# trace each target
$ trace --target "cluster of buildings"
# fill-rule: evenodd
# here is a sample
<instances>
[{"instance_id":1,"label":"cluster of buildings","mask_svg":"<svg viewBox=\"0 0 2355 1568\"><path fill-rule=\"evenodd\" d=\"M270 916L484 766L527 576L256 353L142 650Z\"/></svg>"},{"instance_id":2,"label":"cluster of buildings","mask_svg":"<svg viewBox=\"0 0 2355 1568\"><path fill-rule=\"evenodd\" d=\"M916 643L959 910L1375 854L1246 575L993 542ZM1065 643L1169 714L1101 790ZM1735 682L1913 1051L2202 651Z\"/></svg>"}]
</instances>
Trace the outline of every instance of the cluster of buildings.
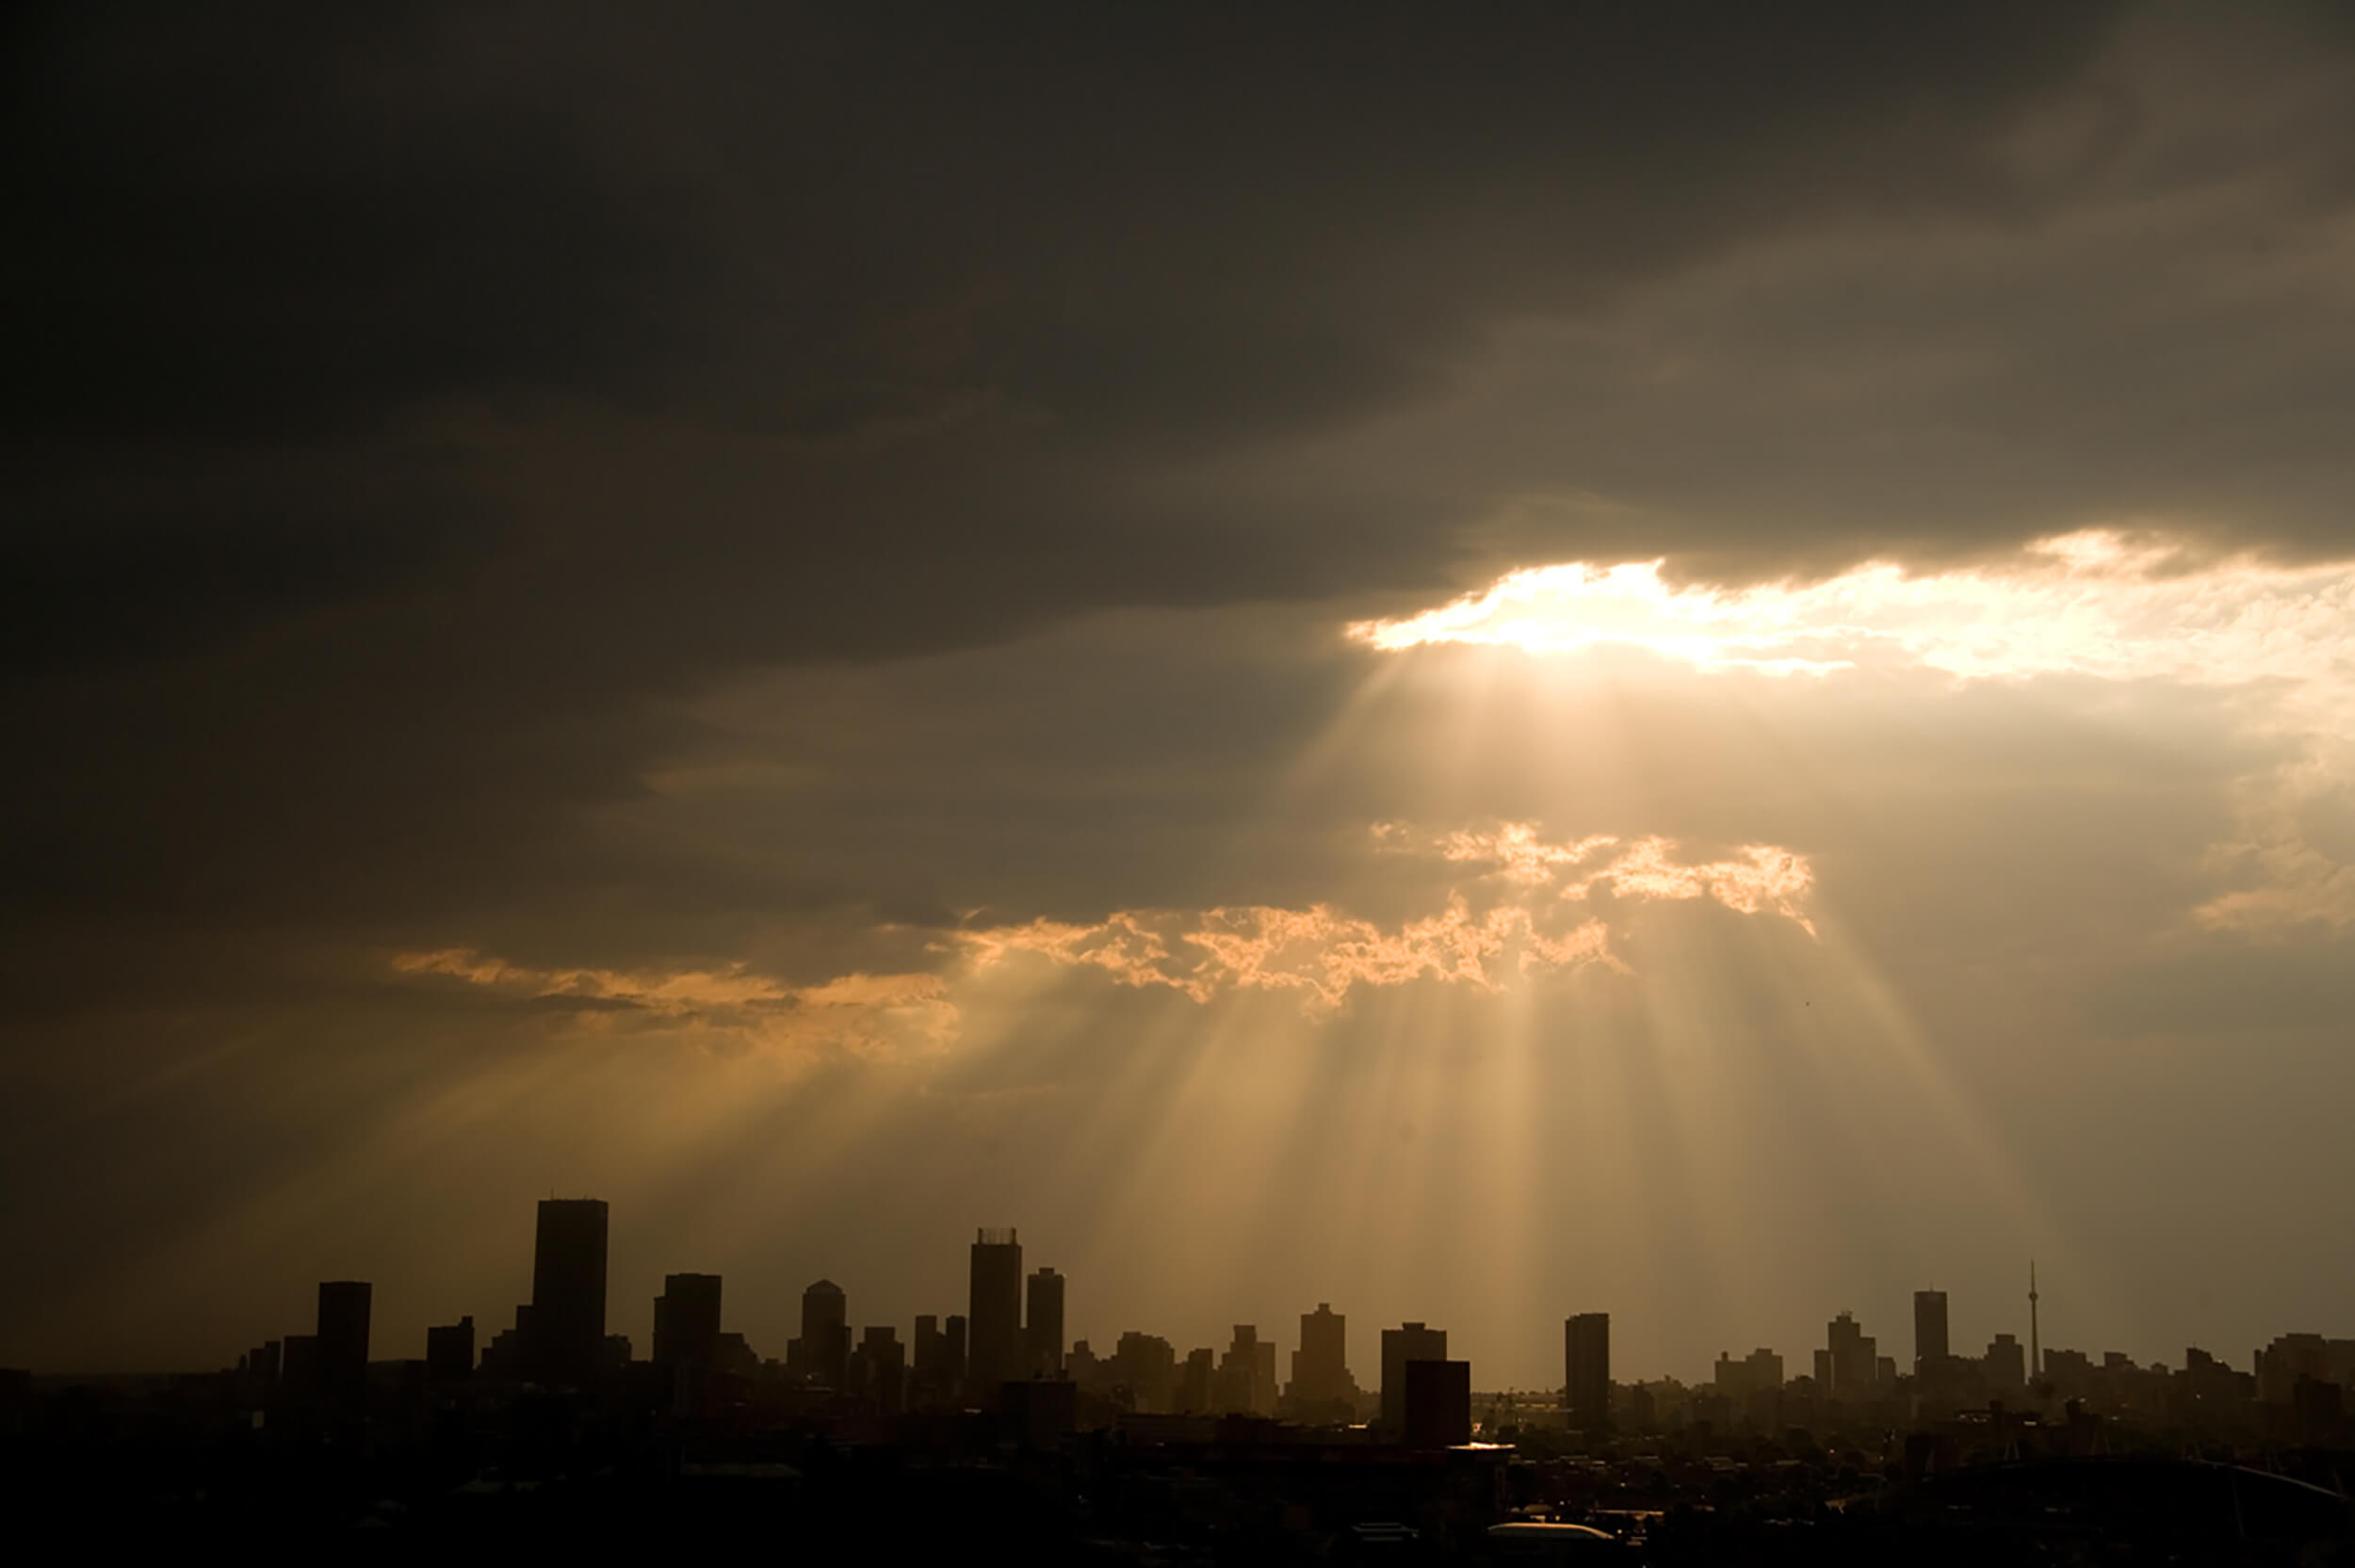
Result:
<instances>
[{"instance_id":1,"label":"cluster of buildings","mask_svg":"<svg viewBox=\"0 0 2355 1568\"><path fill-rule=\"evenodd\" d=\"M358 1419L375 1385L419 1395L463 1383L580 1390L626 1385L645 1407L689 1416L754 1405L774 1414L885 1421L920 1412L995 1411L1047 1431L1243 1417L1324 1429L1363 1427L1371 1438L1421 1447L1458 1445L1506 1429L1593 1434L1669 1431L1774 1435L1794 1428L1844 1425L1918 1431L1973 1413L2073 1410L2292 1439L2336 1441L2345 1431L2344 1391L2355 1384L2355 1341L2293 1334L2258 1351L2245 1373L2195 1347L2180 1369L2038 1346L2032 1279L2029 1344L2000 1333L1976 1356L1954 1353L1944 1291L1915 1293L1911 1354L1902 1365L1847 1311L1832 1318L1807 1371L1791 1376L1774 1350L1720 1355L1710 1383L1613 1381L1608 1314L1584 1313L1567 1318L1558 1394L1490 1398L1476 1422L1469 1361L1450 1357L1446 1330L1413 1321L1381 1331L1378 1385L1361 1389L1349 1366L1347 1319L1324 1302L1300 1317L1298 1341L1280 1378L1278 1346L1251 1324L1236 1324L1226 1345L1184 1350L1157 1334L1124 1333L1107 1353L1065 1337L1065 1278L1050 1267L1026 1272L1016 1232L982 1230L970 1247L966 1311L917 1317L908 1341L892 1325L853 1326L846 1291L823 1278L803 1292L799 1328L780 1360L765 1360L723 1322L720 1275L673 1273L654 1304L653 1346L642 1361L607 1324L608 1205L583 1198L540 1203L530 1300L479 1347L472 1317L430 1329L423 1361L371 1362L367 1283L322 1283L315 1331L255 1347L236 1371L255 1406L328 1423Z\"/></svg>"}]
</instances>

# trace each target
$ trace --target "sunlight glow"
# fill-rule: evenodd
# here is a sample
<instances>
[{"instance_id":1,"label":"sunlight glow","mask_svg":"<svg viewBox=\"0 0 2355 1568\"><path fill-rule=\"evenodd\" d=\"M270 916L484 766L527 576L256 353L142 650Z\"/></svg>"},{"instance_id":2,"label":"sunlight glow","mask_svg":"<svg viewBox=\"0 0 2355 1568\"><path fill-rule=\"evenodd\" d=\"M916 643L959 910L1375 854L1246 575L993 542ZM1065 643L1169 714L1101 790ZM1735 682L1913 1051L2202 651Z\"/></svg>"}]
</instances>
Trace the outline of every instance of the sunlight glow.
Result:
<instances>
[{"instance_id":1,"label":"sunlight glow","mask_svg":"<svg viewBox=\"0 0 2355 1568\"><path fill-rule=\"evenodd\" d=\"M2355 649L2355 562L2282 566L2246 557L2193 562L2177 544L2111 530L2089 530L2040 541L2006 561L1918 574L1888 561L1870 561L1812 584L1773 583L1732 589L1665 582L1661 560L1601 566L1579 562L1514 571L1486 590L1410 618L1353 623L1349 636L1385 652L1435 643L1503 645L1539 654L1620 644L1711 671L1747 669L1773 674L1819 674L1873 664L1918 665L1973 679L2071 671L2118 679L2157 675L2206 684L2324 674Z\"/></svg>"}]
</instances>

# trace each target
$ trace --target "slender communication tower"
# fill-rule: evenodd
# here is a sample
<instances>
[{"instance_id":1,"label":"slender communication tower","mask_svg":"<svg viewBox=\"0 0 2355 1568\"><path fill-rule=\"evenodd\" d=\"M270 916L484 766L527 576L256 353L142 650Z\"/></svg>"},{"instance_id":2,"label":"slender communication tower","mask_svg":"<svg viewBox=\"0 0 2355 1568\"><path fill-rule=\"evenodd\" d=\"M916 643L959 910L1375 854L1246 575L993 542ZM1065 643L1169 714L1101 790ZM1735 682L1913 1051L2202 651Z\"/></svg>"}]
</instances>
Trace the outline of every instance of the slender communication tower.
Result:
<instances>
[{"instance_id":1,"label":"slender communication tower","mask_svg":"<svg viewBox=\"0 0 2355 1568\"><path fill-rule=\"evenodd\" d=\"M2030 1286L2028 1297L2031 1308L2031 1339L2029 1367L2031 1382L2041 1378L2040 1346L2038 1309L2038 1294L2037 1285L2035 1262L2032 1258L2030 1269Z\"/></svg>"}]
</instances>

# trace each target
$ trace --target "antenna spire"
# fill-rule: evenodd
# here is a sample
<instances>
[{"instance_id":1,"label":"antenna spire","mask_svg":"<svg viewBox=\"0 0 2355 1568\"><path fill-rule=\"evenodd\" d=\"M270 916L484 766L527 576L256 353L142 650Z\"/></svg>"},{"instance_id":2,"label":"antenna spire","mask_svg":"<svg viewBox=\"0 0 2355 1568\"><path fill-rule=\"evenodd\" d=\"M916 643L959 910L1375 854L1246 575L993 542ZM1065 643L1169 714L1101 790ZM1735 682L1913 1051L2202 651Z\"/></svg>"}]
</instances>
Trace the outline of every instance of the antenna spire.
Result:
<instances>
[{"instance_id":1,"label":"antenna spire","mask_svg":"<svg viewBox=\"0 0 2355 1568\"><path fill-rule=\"evenodd\" d=\"M2029 1369L2032 1382L2041 1379L2041 1366L2036 1264L2032 1257L2030 1265L2030 1286L2028 1297L2031 1308L2031 1337Z\"/></svg>"}]
</instances>

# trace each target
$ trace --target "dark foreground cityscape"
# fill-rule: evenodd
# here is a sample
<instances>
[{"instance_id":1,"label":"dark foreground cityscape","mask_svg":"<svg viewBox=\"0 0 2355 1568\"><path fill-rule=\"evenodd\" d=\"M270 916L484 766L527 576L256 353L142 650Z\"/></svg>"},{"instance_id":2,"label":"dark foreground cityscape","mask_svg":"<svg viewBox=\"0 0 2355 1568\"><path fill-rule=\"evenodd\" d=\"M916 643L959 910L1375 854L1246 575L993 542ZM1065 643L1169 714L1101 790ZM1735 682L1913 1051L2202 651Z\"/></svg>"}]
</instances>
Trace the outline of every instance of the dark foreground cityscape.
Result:
<instances>
[{"instance_id":1,"label":"dark foreground cityscape","mask_svg":"<svg viewBox=\"0 0 2355 1568\"><path fill-rule=\"evenodd\" d=\"M1346 1317L1324 1302L1304 1315L1281 1378L1277 1341L1242 1323L1223 1350L1125 1332L1108 1351L1064 1338L1065 1278L1049 1267L1028 1273L1015 1230L977 1234L966 1312L853 1329L845 1290L827 1279L809 1285L781 1359L725 1329L719 1275L668 1275L647 1355L607 1327L608 1204L582 1198L540 1204L530 1301L487 1335L471 1317L430 1329L420 1359L371 1343L369 1282L322 1282L312 1331L262 1343L219 1372L117 1379L0 1373L11 1512L22 1532L67 1527L91 1544L303 1547L401 1557L479 1549L683 1550L727 1544L808 1559L897 1560L987 1550L1031 1561L1597 1560L1666 1562L2355 1562L2347 1389L2355 1382L2355 1340L2289 1333L2256 1352L2247 1372L2198 1348L2176 1368L2038 1345L2030 1271L2030 1343L2001 1334L1977 1356L1950 1345L1945 1293L1916 1293L1910 1356L1900 1360L1843 1312L1795 1376L1775 1350L1721 1355L1708 1384L1614 1380L1607 1312L1567 1317L1560 1388L1483 1392L1440 1327L1413 1321L1381 1330L1377 1382L1352 1374Z\"/></svg>"}]
</instances>

